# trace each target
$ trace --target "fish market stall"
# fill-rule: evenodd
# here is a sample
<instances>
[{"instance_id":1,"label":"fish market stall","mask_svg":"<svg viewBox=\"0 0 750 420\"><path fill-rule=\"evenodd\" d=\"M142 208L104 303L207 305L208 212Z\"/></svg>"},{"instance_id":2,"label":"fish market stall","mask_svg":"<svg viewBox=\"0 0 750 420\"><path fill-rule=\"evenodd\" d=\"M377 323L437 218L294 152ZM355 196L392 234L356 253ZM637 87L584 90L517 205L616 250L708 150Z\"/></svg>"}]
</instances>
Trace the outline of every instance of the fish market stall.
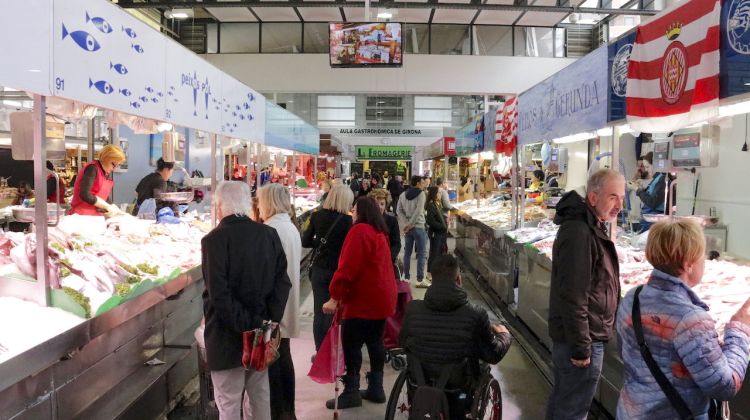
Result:
<instances>
[{"instance_id":1,"label":"fish market stall","mask_svg":"<svg viewBox=\"0 0 750 420\"><path fill-rule=\"evenodd\" d=\"M145 220L126 215L115 217L64 215L40 201L10 210L10 216L31 223L30 233L0 231L0 314L6 322L0 329L0 418L34 419L57 418L158 418L171 410L185 387L198 373L198 355L193 334L202 317L203 278L201 268L200 238L216 223L213 216L192 211L165 220ZM85 115L95 115L109 122L105 139L126 149L127 141L117 137L118 127L126 126L134 133L156 133L156 127L166 125L175 140L176 125L200 131L196 138L210 137L210 196L223 172L219 148L231 138L262 142L265 135L265 98L106 0L31 0L22 4L4 3L0 8L8 21L0 30L0 45L7 56L24 58L10 61L0 69L0 85L16 88L33 98L33 108L21 111L26 122L13 128L13 159L33 161L35 195L46 198L47 169L43 166L52 149L46 112L75 124ZM131 171L138 159L155 159L175 153L167 143L152 142L150 155L129 154ZM190 192L159 198L184 203L193 199ZM92 161L99 146L91 134L88 161ZM39 36L18 39L17 34L30 31ZM190 168L190 157L184 157L186 173ZM190 150L189 144L181 144L183 151Z\"/></svg>"}]
</instances>

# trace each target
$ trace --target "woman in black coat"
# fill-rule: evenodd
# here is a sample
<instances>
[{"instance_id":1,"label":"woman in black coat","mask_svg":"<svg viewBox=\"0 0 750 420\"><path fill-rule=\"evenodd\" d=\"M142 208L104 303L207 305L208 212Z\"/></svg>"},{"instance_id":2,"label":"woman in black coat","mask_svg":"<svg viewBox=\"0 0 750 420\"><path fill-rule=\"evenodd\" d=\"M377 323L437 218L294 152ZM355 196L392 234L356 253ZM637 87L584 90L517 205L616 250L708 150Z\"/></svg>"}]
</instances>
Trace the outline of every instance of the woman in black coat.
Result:
<instances>
[{"instance_id":1,"label":"woman in black coat","mask_svg":"<svg viewBox=\"0 0 750 420\"><path fill-rule=\"evenodd\" d=\"M438 187L429 187L427 191L426 210L425 222L428 229L428 235L430 243L430 247L428 261L428 274L431 278L432 269L431 271L432 263L435 258L445 253L447 249L447 224L442 210L441 199Z\"/></svg>"}]
</instances>

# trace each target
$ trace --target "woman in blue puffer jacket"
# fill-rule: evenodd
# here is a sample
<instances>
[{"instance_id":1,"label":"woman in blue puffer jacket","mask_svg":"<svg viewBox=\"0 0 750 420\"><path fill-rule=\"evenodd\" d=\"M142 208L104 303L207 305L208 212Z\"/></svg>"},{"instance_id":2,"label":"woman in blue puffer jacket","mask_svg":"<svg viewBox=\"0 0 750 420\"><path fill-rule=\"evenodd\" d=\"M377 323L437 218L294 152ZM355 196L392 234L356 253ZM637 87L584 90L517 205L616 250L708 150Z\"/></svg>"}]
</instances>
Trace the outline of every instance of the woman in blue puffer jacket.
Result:
<instances>
[{"instance_id":1,"label":"woman in blue puffer jacket","mask_svg":"<svg viewBox=\"0 0 750 420\"><path fill-rule=\"evenodd\" d=\"M690 220L659 222L651 228L646 249L647 259L655 268L649 281L639 295L642 326L646 344L658 366L684 401L696 419L708 419L710 399L728 400L738 392L745 376L750 353L750 299L746 302L725 326L723 345L719 340L714 321L708 313L708 306L690 289L700 283L704 270L705 241L701 227ZM643 358L634 332L632 313L635 290L631 290L620 303L617 316L617 329L625 370L625 377L617 408L617 419L676 419L680 417L654 378Z\"/></svg>"}]
</instances>

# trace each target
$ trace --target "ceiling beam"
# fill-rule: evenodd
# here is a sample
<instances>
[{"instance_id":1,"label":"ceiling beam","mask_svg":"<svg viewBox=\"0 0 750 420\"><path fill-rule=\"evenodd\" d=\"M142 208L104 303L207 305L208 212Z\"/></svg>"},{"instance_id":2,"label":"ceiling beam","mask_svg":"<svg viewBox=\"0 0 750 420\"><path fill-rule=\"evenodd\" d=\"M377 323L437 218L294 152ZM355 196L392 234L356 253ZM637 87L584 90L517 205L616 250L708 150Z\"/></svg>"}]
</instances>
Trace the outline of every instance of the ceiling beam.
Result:
<instances>
[{"instance_id":1,"label":"ceiling beam","mask_svg":"<svg viewBox=\"0 0 750 420\"><path fill-rule=\"evenodd\" d=\"M653 16L659 11L650 10L614 9L553 6L521 5L489 4L441 3L399 2L396 6L400 9L440 9L469 10L518 11L560 13L586 13L597 14ZM290 3L286 1L273 1L243 0L228 2L200 1L192 0L183 1L172 0L160 0L159 7L250 7L306 7L322 8L340 7L339 2L320 1L312 0L299 3ZM153 8L157 5L153 3L135 3L131 0L120 0L118 5L124 8ZM365 1L347 1L345 7L358 8L365 8Z\"/></svg>"},{"instance_id":2,"label":"ceiling beam","mask_svg":"<svg viewBox=\"0 0 750 420\"><path fill-rule=\"evenodd\" d=\"M262 22L261 18L257 14L251 7L247 7L247 8L250 12L256 19L258 22Z\"/></svg>"}]
</instances>

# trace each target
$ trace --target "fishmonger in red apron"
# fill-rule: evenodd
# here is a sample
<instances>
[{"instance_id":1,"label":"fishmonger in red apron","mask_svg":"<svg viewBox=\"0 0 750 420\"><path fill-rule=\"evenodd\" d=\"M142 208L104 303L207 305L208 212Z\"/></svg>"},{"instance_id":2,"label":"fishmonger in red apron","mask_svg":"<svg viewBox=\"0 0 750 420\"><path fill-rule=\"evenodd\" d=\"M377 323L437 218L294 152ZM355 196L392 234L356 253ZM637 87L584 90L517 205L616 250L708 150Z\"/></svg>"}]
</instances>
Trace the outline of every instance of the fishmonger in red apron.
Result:
<instances>
[{"instance_id":1,"label":"fishmonger in red apron","mask_svg":"<svg viewBox=\"0 0 750 420\"><path fill-rule=\"evenodd\" d=\"M100 152L99 159L86 164L79 173L74 186L74 192L71 204L70 214L74 214L95 216L104 215L112 216L122 211L115 206L107 202L114 185L112 175L114 171L125 159L124 152L116 145L107 145Z\"/></svg>"}]
</instances>

